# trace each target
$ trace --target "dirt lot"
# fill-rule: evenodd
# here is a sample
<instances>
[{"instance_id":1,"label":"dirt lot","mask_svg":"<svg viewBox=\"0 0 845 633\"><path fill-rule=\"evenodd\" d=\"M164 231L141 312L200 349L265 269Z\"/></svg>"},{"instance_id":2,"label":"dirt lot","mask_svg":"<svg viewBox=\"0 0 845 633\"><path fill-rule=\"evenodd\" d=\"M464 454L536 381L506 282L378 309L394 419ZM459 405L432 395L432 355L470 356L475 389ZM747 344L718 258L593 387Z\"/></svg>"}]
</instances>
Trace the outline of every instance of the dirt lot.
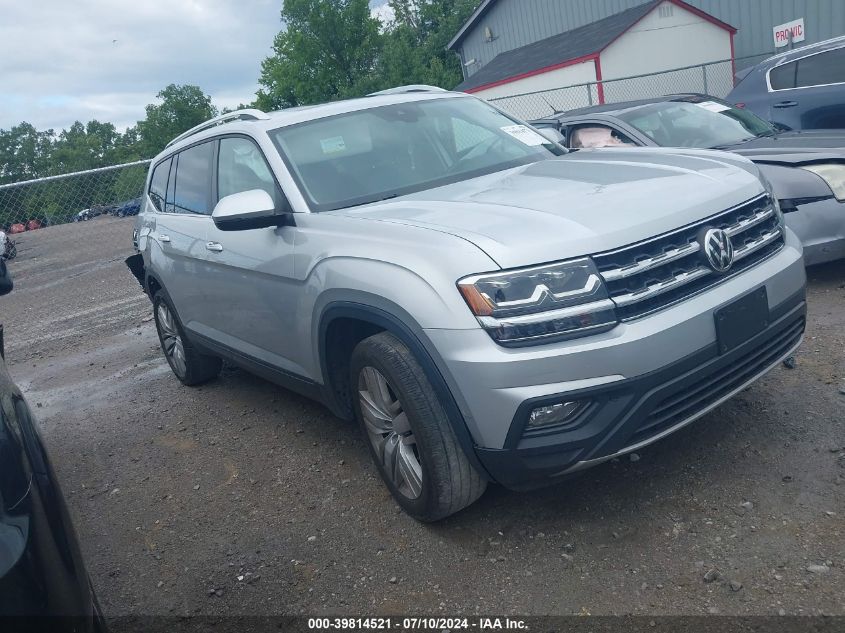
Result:
<instances>
[{"instance_id":1,"label":"dirt lot","mask_svg":"<svg viewBox=\"0 0 845 633\"><path fill-rule=\"evenodd\" d=\"M17 290L0 301L11 371L37 412L68 501L95 586L107 614L471 614L475 613L522 614L845 614L845 365L845 264L810 270L808 331L794 370L778 367L762 381L685 430L639 453L639 460L610 463L554 488L516 494L493 486L472 508L438 525L421 525L399 512L378 479L357 429L336 419L319 406L240 371L228 368L220 379L199 389L183 388L172 375L159 350L149 304L122 262L130 252L131 219L99 218L88 223L49 228L19 237L19 257L11 263Z\"/></svg>"}]
</instances>

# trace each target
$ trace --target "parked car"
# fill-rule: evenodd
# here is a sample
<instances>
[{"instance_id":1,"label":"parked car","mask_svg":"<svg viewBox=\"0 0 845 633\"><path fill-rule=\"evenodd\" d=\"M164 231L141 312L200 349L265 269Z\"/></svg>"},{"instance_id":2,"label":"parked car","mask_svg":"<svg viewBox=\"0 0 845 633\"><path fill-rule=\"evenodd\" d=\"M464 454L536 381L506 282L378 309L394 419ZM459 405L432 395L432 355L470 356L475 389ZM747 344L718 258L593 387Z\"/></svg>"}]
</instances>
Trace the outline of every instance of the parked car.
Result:
<instances>
[{"instance_id":1,"label":"parked car","mask_svg":"<svg viewBox=\"0 0 845 633\"><path fill-rule=\"evenodd\" d=\"M20 391L12 381L4 362L2 325L0 325L0 623L8 624L9 630L20 631L92 632L105 630L100 613L79 549L63 497L31 411ZM0 296L11 292L13 285L4 261L0 258Z\"/></svg>"},{"instance_id":2,"label":"parked car","mask_svg":"<svg viewBox=\"0 0 845 633\"><path fill-rule=\"evenodd\" d=\"M73 219L74 222L87 221L99 216L113 213L117 209L117 205L95 205L77 213Z\"/></svg>"},{"instance_id":3,"label":"parked car","mask_svg":"<svg viewBox=\"0 0 845 633\"><path fill-rule=\"evenodd\" d=\"M808 129L845 128L845 35L836 38L786 51L768 58L742 74L739 82L727 96L727 100L739 107L749 109L762 118L775 124L783 129Z\"/></svg>"},{"instance_id":4,"label":"parked car","mask_svg":"<svg viewBox=\"0 0 845 633\"><path fill-rule=\"evenodd\" d=\"M112 213L118 217L123 217L136 215L139 213L141 204L141 198L139 197L124 202L118 205L116 205Z\"/></svg>"},{"instance_id":5,"label":"parked car","mask_svg":"<svg viewBox=\"0 0 845 633\"><path fill-rule=\"evenodd\" d=\"M177 137L152 162L132 240L138 252L130 263L149 294L163 353L179 381L194 386L217 376L222 358L325 403L340 418L358 419L379 472L399 506L427 522L447 516L477 500L490 480L515 489L541 485L638 449L680 429L755 381L797 348L805 330L805 275L800 242L783 224L779 205L753 163L735 154L673 149L571 152L474 96L416 86L389 90L369 97L271 113L243 109L211 120Z\"/></svg>"},{"instance_id":6,"label":"parked car","mask_svg":"<svg viewBox=\"0 0 845 633\"><path fill-rule=\"evenodd\" d=\"M629 146L715 148L731 151L751 159L771 182L786 217L786 223L803 242L805 263L811 265L845 257L845 130L820 130L781 132L749 111L736 108L725 101L707 95L685 94L603 105L573 110L549 119L534 121L535 128L552 127L560 131L568 148Z\"/></svg>"}]
</instances>

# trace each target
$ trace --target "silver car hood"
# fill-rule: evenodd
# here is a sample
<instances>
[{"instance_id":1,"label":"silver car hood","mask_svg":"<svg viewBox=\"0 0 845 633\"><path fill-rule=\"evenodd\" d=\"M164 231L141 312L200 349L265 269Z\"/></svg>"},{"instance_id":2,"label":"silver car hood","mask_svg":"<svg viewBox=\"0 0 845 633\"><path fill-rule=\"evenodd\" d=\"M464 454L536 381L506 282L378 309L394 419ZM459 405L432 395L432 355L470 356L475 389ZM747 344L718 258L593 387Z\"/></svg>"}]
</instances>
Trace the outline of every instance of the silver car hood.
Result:
<instances>
[{"instance_id":1,"label":"silver car hood","mask_svg":"<svg viewBox=\"0 0 845 633\"><path fill-rule=\"evenodd\" d=\"M714 214L748 200L763 191L757 168L749 160L724 152L666 149L647 150L637 149L608 150L581 151L556 158L369 205L332 212L358 218L416 226L451 234L472 242L488 254L502 269L598 253L649 238Z\"/></svg>"}]
</instances>

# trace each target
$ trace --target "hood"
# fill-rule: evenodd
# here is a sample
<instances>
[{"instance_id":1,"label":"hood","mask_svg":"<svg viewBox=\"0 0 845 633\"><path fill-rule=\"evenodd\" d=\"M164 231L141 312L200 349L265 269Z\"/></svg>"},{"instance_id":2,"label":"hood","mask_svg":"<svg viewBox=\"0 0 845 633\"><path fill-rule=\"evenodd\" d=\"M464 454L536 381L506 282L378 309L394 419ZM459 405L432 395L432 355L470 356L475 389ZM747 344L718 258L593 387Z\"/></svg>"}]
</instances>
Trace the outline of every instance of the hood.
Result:
<instances>
[{"instance_id":1,"label":"hood","mask_svg":"<svg viewBox=\"0 0 845 633\"><path fill-rule=\"evenodd\" d=\"M845 130L805 130L785 132L769 137L763 137L724 148L755 161L789 165L820 161L845 161Z\"/></svg>"},{"instance_id":2,"label":"hood","mask_svg":"<svg viewBox=\"0 0 845 633\"><path fill-rule=\"evenodd\" d=\"M667 149L606 149L583 150L555 158L370 205L330 212L358 218L410 225L452 234L476 244L503 268L535 264L597 253L640 241L699 220L746 201L763 192L756 165L745 159L725 152Z\"/></svg>"}]
</instances>

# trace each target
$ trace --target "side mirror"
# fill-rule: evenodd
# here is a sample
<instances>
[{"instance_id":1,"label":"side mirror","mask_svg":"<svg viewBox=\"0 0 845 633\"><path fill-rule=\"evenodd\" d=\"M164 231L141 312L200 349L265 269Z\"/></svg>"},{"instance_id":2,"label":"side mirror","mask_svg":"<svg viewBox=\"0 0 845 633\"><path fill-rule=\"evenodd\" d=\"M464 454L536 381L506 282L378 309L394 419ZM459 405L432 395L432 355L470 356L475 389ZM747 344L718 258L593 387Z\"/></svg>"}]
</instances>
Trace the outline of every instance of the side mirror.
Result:
<instances>
[{"instance_id":1,"label":"side mirror","mask_svg":"<svg viewBox=\"0 0 845 633\"><path fill-rule=\"evenodd\" d=\"M0 257L0 295L8 294L13 288L13 280L7 268L5 260Z\"/></svg>"},{"instance_id":2,"label":"side mirror","mask_svg":"<svg viewBox=\"0 0 845 633\"><path fill-rule=\"evenodd\" d=\"M554 143L559 144L563 144L565 140L564 136L557 128L544 127L537 130L543 137Z\"/></svg>"},{"instance_id":3,"label":"side mirror","mask_svg":"<svg viewBox=\"0 0 845 633\"><path fill-rule=\"evenodd\" d=\"M261 189L254 189L229 195L219 200L212 212L212 218L216 226L221 230L226 231L245 230L285 225L288 221L290 213L278 211L272 197L265 191Z\"/></svg>"}]
</instances>

